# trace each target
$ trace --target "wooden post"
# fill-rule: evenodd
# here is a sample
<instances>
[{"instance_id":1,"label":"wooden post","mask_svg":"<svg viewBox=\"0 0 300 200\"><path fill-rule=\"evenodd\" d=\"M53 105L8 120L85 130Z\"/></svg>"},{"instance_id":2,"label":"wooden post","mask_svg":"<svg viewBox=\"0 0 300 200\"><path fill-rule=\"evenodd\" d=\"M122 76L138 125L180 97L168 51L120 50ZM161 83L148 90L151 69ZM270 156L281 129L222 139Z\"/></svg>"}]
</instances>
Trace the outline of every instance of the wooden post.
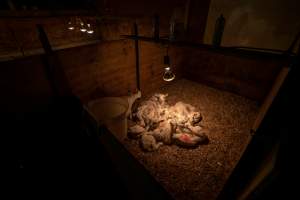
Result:
<instances>
[{"instance_id":1,"label":"wooden post","mask_svg":"<svg viewBox=\"0 0 300 200\"><path fill-rule=\"evenodd\" d=\"M264 101L259 110L259 112L257 117L252 127L251 132L253 134L255 133L260 125L266 114L272 103L279 91L282 85L290 70L290 68L288 67L283 67L276 78L274 83L270 91Z\"/></svg>"},{"instance_id":2,"label":"wooden post","mask_svg":"<svg viewBox=\"0 0 300 200\"><path fill-rule=\"evenodd\" d=\"M140 90L141 90L140 83L140 73L139 58L139 50L138 35L138 27L136 23L134 23L134 34L136 38L135 41L135 47L136 63L136 77L137 89Z\"/></svg>"},{"instance_id":3,"label":"wooden post","mask_svg":"<svg viewBox=\"0 0 300 200\"><path fill-rule=\"evenodd\" d=\"M68 83L67 78L61 66L56 54L53 51L50 44L47 36L42 25L37 25L37 27L39 34L39 38L42 44L45 54L42 55L42 59L45 66L45 69L47 77L50 83L52 89L55 96L68 96L72 94L71 89Z\"/></svg>"},{"instance_id":4,"label":"wooden post","mask_svg":"<svg viewBox=\"0 0 300 200\"><path fill-rule=\"evenodd\" d=\"M255 134L255 133L259 127L265 116L270 107L278 93L288 74L290 70L290 66L283 66L276 78L274 83L273 84L271 89L260 108L258 115L253 125L251 131L250 129L251 134ZM300 32L298 32L298 33L287 51L282 55L284 55L288 57L291 54L300 38ZM298 56L300 57L300 50L298 50L297 55Z\"/></svg>"},{"instance_id":5,"label":"wooden post","mask_svg":"<svg viewBox=\"0 0 300 200\"><path fill-rule=\"evenodd\" d=\"M14 3L13 4L12 0L7 0L7 3L11 11L15 11L16 9Z\"/></svg>"},{"instance_id":6,"label":"wooden post","mask_svg":"<svg viewBox=\"0 0 300 200\"><path fill-rule=\"evenodd\" d=\"M184 26L185 34L187 34L188 30L189 22L189 18L190 4L190 0L187 0L186 3L185 7L184 20Z\"/></svg>"}]
</instances>

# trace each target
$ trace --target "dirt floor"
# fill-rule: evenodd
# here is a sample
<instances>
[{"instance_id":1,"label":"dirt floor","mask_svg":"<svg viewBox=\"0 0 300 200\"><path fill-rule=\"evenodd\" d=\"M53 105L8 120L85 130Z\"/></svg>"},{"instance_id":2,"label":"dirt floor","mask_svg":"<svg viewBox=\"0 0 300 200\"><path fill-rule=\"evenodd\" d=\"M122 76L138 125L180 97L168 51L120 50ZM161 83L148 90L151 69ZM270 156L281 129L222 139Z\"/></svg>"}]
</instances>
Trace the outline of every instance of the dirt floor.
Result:
<instances>
[{"instance_id":1,"label":"dirt floor","mask_svg":"<svg viewBox=\"0 0 300 200\"><path fill-rule=\"evenodd\" d=\"M250 129L258 111L258 104L256 102L234 94L209 87L187 80L181 79L155 92L158 93L168 93L167 101L170 105L174 105L178 100L190 104L201 110L203 117L202 125L211 130L207 134L210 141L208 145L201 145L195 149L186 149L173 145L164 145L154 152L143 152L141 149L137 140L126 139L123 144L128 150L153 176L176 200L199 199L203 199L207 200L216 199L240 158L251 139ZM153 94L149 94L146 99Z\"/></svg>"}]
</instances>

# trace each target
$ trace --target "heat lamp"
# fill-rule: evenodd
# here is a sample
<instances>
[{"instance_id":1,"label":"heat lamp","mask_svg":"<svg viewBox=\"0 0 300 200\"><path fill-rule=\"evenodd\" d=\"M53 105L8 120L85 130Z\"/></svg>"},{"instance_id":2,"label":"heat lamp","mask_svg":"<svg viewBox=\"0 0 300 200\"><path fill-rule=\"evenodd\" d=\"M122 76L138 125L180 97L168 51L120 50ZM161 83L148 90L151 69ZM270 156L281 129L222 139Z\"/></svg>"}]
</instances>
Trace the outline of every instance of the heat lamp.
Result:
<instances>
[{"instance_id":1,"label":"heat lamp","mask_svg":"<svg viewBox=\"0 0 300 200\"><path fill-rule=\"evenodd\" d=\"M164 72L163 79L164 81L168 81L168 82L173 80L175 79L175 75L172 71L171 67L170 66L170 59L168 55L167 55L165 56L164 57Z\"/></svg>"}]
</instances>

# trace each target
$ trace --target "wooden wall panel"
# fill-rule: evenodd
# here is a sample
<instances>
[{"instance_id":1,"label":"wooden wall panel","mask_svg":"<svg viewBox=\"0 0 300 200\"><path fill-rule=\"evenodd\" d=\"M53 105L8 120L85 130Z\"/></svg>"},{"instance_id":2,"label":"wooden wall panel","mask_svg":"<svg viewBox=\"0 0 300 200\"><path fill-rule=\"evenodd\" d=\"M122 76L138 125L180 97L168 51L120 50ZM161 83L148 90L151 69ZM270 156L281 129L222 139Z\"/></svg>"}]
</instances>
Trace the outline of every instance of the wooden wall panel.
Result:
<instances>
[{"instance_id":1,"label":"wooden wall panel","mask_svg":"<svg viewBox=\"0 0 300 200\"><path fill-rule=\"evenodd\" d=\"M98 29L94 25L95 34L91 34L83 33L78 30L71 31L67 29L67 23L70 18L68 17L49 17L47 18L2 18L0 21L0 27L3 31L0 35L1 39L0 46L0 56L5 56L6 54L10 54L14 53L19 55L24 53L25 56L39 54L43 53L42 46L40 42L36 25L38 24L42 24L53 48L69 46L75 43L81 43L98 40L100 39L100 34Z\"/></svg>"},{"instance_id":2,"label":"wooden wall panel","mask_svg":"<svg viewBox=\"0 0 300 200\"><path fill-rule=\"evenodd\" d=\"M16 41L21 48L24 54L25 55L29 55L33 54L31 52L42 48L38 35L36 24L39 23L37 20L27 19L9 19L8 21L10 25L9 24L10 27L13 31L16 36Z\"/></svg>"},{"instance_id":3,"label":"wooden wall panel","mask_svg":"<svg viewBox=\"0 0 300 200\"><path fill-rule=\"evenodd\" d=\"M104 96L118 96L127 95L128 91L136 91L135 54L134 41L120 38L121 34L131 34L133 20L116 20L115 24L104 20L100 22L106 26L100 27L101 33L106 38L97 44L57 51L59 59L74 93L81 98L84 103L92 99ZM171 45L169 51L171 66L175 73L177 79L183 77L202 83L239 94L257 100L262 100L269 89L282 63L275 60L265 59L257 59L235 55L225 55L192 48L175 47ZM166 46L148 42L139 41L140 53L141 88L144 95L170 83L163 81L162 77L164 72L163 56L166 55ZM39 76L32 76L34 84L40 81L47 84L47 81L42 73L43 67L39 55L20 60L8 62L11 69L7 74L4 70L1 76L6 77L5 84L9 84L10 80L16 80L14 73L18 73L28 69L25 74L31 71L39 71ZM70 41L76 39L67 34L60 32L56 35L53 27L53 32L49 31L49 38L59 44L66 38ZM138 20L140 34L151 36L151 20ZM59 23L55 20L47 23L46 29ZM24 47L32 48L30 42L24 35L26 43ZM50 89L45 87L45 94ZM32 84L27 88L36 87ZM62 29L63 25L56 27ZM22 94L22 86L20 89L20 94ZM36 91L38 95L42 91ZM9 69L7 67L0 70Z\"/></svg>"},{"instance_id":4,"label":"wooden wall panel","mask_svg":"<svg viewBox=\"0 0 300 200\"><path fill-rule=\"evenodd\" d=\"M75 93L79 95L84 101L101 96L117 96L126 95L128 90L135 91L136 87L135 56L134 41L130 40L116 40L122 34L129 34L125 32L132 31L132 21L121 20L114 23L110 26L106 23L107 28L106 32L102 32L103 26L101 30L101 34L106 34L106 38L115 40L111 42L107 41L102 42L98 45L94 45L77 48L76 51L72 49L61 51L60 56ZM140 42L140 62L141 84L141 89L143 93L147 93L167 84L162 78L164 72L163 57L166 53L166 46L145 42ZM169 51L172 67L174 64L174 70L177 78L181 78L180 64L181 60L175 58L179 50L170 47ZM150 21L144 20L138 20L140 33L144 35L150 34L151 26ZM72 57L76 57L76 60L72 59ZM120 33L117 35L116 31Z\"/></svg>"},{"instance_id":5,"label":"wooden wall panel","mask_svg":"<svg viewBox=\"0 0 300 200\"><path fill-rule=\"evenodd\" d=\"M9 25L9 24L7 21L3 20L0 19L0 25L1 29L0 34L0 60L1 58L10 57L14 52L18 51L19 55L21 55L21 53L13 32L13 31Z\"/></svg>"},{"instance_id":6,"label":"wooden wall panel","mask_svg":"<svg viewBox=\"0 0 300 200\"><path fill-rule=\"evenodd\" d=\"M163 59L167 52L167 47L162 45L148 42L140 42L140 57L141 79L141 90L145 93L151 92L170 83L163 80L164 66ZM176 50L172 48L169 48L170 64L178 80L181 76L181 69L180 71L181 65L179 65L180 59L176 59Z\"/></svg>"},{"instance_id":7,"label":"wooden wall panel","mask_svg":"<svg viewBox=\"0 0 300 200\"><path fill-rule=\"evenodd\" d=\"M120 36L123 35L128 35L132 34L134 20L122 19L114 20L116 19L103 19L99 21L99 26L98 24L100 35L102 40L108 41L115 40L120 40Z\"/></svg>"},{"instance_id":8,"label":"wooden wall panel","mask_svg":"<svg viewBox=\"0 0 300 200\"><path fill-rule=\"evenodd\" d=\"M127 95L128 91L136 91L136 74L134 41L121 39L119 35L126 34L130 34L132 30L132 20L118 20L114 23L109 23L106 20L106 27L101 27L101 35L105 35L105 40L97 44L67 49L61 50L57 52L59 59L61 65L65 71L66 75L74 93L81 98L84 102L103 96L118 96ZM141 82L143 92L151 91L166 84L162 79L163 69L163 56L166 48L159 45L148 43L140 43L141 69ZM19 23L18 28L28 29L28 35L19 33L19 37L25 50L30 49L37 48L40 43L36 41L37 37L34 27L35 23L25 20ZM59 19L54 19L50 21L43 22L51 43L60 44L65 37L69 41L73 40L71 36L60 32L63 26L57 26ZM9 62L17 74L19 64L25 67L32 64L42 70L44 65L40 62L40 56L27 57L32 63L21 60ZM140 31L146 33L151 31L151 24L147 24L148 20L142 20L138 22L141 26ZM55 36L55 32L47 29L51 26L55 26L58 32ZM30 65L27 70L31 70ZM105 23L104 19L101 23ZM41 77L46 78L42 74Z\"/></svg>"},{"instance_id":9,"label":"wooden wall panel","mask_svg":"<svg viewBox=\"0 0 300 200\"><path fill-rule=\"evenodd\" d=\"M262 101L266 94L269 90L279 70L284 64L282 60L267 58L260 58L248 57L240 55L229 55L201 50L193 50L186 48L185 51L185 67L183 67L185 77L200 82L222 89L230 91L246 97L260 101Z\"/></svg>"},{"instance_id":10,"label":"wooden wall panel","mask_svg":"<svg viewBox=\"0 0 300 200\"><path fill-rule=\"evenodd\" d=\"M74 93L80 97L84 101L103 96L116 96L127 95L128 90L134 91L136 89L135 74L135 62L133 45L131 41L116 41L114 42L104 42L98 45L93 45L60 51L59 56L60 60L69 80Z\"/></svg>"}]
</instances>

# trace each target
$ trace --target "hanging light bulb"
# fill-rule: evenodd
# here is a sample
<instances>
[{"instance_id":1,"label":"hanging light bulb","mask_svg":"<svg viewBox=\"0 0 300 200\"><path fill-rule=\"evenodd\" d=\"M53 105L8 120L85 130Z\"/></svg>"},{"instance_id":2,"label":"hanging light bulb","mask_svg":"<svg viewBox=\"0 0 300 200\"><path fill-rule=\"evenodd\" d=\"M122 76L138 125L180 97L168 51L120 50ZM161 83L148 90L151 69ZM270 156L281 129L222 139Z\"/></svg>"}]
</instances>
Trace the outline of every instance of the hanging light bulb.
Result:
<instances>
[{"instance_id":1,"label":"hanging light bulb","mask_svg":"<svg viewBox=\"0 0 300 200\"><path fill-rule=\"evenodd\" d=\"M169 63L169 56L167 55L168 56L164 56L164 62L165 66L164 71L165 69L164 73L163 78L164 81L171 81L175 79L175 75L172 71Z\"/></svg>"},{"instance_id":2,"label":"hanging light bulb","mask_svg":"<svg viewBox=\"0 0 300 200\"><path fill-rule=\"evenodd\" d=\"M165 71L163 76L163 80L166 81L171 81L175 79L175 74L172 72L170 67L165 67Z\"/></svg>"},{"instance_id":3,"label":"hanging light bulb","mask_svg":"<svg viewBox=\"0 0 300 200\"><path fill-rule=\"evenodd\" d=\"M83 21L81 19L80 21L80 31L82 32L86 32L87 30L85 25Z\"/></svg>"},{"instance_id":4,"label":"hanging light bulb","mask_svg":"<svg viewBox=\"0 0 300 200\"><path fill-rule=\"evenodd\" d=\"M91 26L92 25L88 23L87 26L87 33L89 34L93 34L94 32L94 30L92 30Z\"/></svg>"},{"instance_id":5,"label":"hanging light bulb","mask_svg":"<svg viewBox=\"0 0 300 200\"><path fill-rule=\"evenodd\" d=\"M85 27L83 22L81 22L80 25L80 31L82 32L86 32L87 30Z\"/></svg>"},{"instance_id":6,"label":"hanging light bulb","mask_svg":"<svg viewBox=\"0 0 300 200\"><path fill-rule=\"evenodd\" d=\"M72 20L71 18L68 22L68 29L70 30L74 30L75 29L74 25L72 21Z\"/></svg>"}]
</instances>

